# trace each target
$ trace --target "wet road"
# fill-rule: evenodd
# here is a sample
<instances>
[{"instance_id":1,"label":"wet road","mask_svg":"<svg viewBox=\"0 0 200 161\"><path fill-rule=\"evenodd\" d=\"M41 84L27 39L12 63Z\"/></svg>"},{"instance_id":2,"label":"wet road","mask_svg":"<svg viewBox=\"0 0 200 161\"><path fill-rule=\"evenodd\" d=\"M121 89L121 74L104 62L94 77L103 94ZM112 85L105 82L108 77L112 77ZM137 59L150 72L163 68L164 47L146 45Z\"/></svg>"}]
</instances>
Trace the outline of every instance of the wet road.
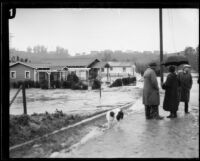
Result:
<instances>
[{"instance_id":1,"label":"wet road","mask_svg":"<svg viewBox=\"0 0 200 161\"><path fill-rule=\"evenodd\" d=\"M144 116L143 106L141 100L141 99L136 102L131 109L137 108L137 106L141 107L141 110L135 111L130 112L119 125L120 126L115 126L111 129L99 128L94 129L90 134L90 136L86 136L85 142L76 147L69 152L67 152L64 150L58 153L53 157L68 158L199 158L199 110L197 98L199 92L197 89L197 84L195 84L192 89L190 107L190 114L186 115L184 113L184 108L182 103L180 104L178 114L178 118L174 119L170 119L166 118L168 112L163 111L161 106L160 109L160 115L165 116L164 120L146 120ZM163 94L161 94L161 102L163 102ZM86 139L88 137L90 139Z\"/></svg>"}]
</instances>

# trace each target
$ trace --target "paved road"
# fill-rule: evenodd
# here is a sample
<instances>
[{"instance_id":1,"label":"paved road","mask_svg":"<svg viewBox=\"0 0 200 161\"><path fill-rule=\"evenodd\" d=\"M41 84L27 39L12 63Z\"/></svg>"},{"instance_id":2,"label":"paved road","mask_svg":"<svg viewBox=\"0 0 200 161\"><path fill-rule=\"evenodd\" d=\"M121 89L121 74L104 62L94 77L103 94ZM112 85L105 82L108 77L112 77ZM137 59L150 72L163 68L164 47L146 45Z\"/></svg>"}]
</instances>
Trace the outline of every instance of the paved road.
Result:
<instances>
[{"instance_id":1,"label":"paved road","mask_svg":"<svg viewBox=\"0 0 200 161\"><path fill-rule=\"evenodd\" d=\"M186 115L184 113L184 108L182 103L180 104L178 114L178 118L174 119L169 119L165 117L164 120L146 120L144 116L144 112L142 102L140 98L131 108L132 110L141 106L141 110L135 111L131 111L118 126L116 126L111 129L107 130L100 128L95 129L93 132L93 138L89 139L69 152L63 150L52 157L71 158L138 158L199 158L199 111L198 96L199 92L198 90L198 86L194 81L194 85L191 91L190 110L190 114ZM167 116L168 112L162 110L162 107L160 107L160 114L163 116ZM163 100L163 94L161 94L161 103Z\"/></svg>"}]
</instances>

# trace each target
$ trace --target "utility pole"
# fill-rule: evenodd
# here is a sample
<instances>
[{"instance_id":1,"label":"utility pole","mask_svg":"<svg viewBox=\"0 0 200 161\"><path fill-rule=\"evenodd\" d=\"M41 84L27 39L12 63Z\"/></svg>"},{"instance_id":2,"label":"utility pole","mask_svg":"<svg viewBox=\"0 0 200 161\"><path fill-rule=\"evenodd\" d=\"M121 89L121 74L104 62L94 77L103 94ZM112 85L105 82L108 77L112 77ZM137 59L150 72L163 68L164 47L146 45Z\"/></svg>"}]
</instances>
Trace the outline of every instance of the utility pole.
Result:
<instances>
[{"instance_id":1,"label":"utility pole","mask_svg":"<svg viewBox=\"0 0 200 161\"><path fill-rule=\"evenodd\" d=\"M160 7L159 12L159 22L160 36L160 71L161 85L163 82L163 65L162 67L163 59L163 37L162 22L162 10Z\"/></svg>"}]
</instances>

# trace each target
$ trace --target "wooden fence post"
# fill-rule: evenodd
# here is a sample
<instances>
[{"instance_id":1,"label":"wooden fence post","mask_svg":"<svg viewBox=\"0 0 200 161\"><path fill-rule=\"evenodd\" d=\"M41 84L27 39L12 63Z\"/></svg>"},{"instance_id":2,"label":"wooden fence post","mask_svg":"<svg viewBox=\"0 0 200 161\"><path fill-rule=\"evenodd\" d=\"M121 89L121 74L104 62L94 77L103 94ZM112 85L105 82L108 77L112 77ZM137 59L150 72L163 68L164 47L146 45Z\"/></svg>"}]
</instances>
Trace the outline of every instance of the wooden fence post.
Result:
<instances>
[{"instance_id":1,"label":"wooden fence post","mask_svg":"<svg viewBox=\"0 0 200 161\"><path fill-rule=\"evenodd\" d=\"M21 85L16 93L12 99L9 106L11 106L11 105L14 101L18 94L22 88L22 85Z\"/></svg>"},{"instance_id":2,"label":"wooden fence post","mask_svg":"<svg viewBox=\"0 0 200 161\"><path fill-rule=\"evenodd\" d=\"M23 102L24 114L27 115L27 111L26 100L25 85L23 82L22 89Z\"/></svg>"}]
</instances>

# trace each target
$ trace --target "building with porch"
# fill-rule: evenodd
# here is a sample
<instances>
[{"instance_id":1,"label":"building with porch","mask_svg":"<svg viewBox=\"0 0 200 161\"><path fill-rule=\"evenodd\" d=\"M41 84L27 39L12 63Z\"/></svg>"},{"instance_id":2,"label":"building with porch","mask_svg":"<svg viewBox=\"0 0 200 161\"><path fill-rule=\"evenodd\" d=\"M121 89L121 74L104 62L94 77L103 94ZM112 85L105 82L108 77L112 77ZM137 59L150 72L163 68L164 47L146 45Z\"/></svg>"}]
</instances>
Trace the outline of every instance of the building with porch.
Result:
<instances>
[{"instance_id":1,"label":"building with porch","mask_svg":"<svg viewBox=\"0 0 200 161\"><path fill-rule=\"evenodd\" d=\"M14 82L21 81L31 80L35 82L40 82L44 80L48 80L48 83L50 87L51 80L52 81L57 81L67 80L67 77L69 73L73 72L78 76L80 80L87 82L90 76L90 72L93 72L92 66L99 62L101 62L97 59L75 58L68 58L70 59L62 60L48 60L41 64L27 63L20 62L12 63L10 65L10 83Z\"/></svg>"}]
</instances>

